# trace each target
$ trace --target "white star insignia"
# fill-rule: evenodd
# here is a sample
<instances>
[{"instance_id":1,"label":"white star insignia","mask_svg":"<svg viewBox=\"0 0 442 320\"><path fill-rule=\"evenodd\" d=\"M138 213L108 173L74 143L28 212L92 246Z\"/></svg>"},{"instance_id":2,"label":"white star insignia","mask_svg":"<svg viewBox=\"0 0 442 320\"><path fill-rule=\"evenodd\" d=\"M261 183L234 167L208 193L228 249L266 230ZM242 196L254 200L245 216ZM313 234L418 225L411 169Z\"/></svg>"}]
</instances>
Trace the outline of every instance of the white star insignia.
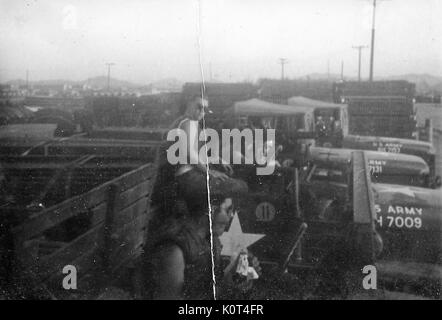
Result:
<instances>
[{"instance_id":1,"label":"white star insignia","mask_svg":"<svg viewBox=\"0 0 442 320\"><path fill-rule=\"evenodd\" d=\"M240 223L239 218L237 213L235 213L230 227L228 231L223 233L219 238L221 242L222 246L221 255L226 256L231 256L239 254L240 252L259 240L265 236L264 234L255 234L243 233Z\"/></svg>"}]
</instances>

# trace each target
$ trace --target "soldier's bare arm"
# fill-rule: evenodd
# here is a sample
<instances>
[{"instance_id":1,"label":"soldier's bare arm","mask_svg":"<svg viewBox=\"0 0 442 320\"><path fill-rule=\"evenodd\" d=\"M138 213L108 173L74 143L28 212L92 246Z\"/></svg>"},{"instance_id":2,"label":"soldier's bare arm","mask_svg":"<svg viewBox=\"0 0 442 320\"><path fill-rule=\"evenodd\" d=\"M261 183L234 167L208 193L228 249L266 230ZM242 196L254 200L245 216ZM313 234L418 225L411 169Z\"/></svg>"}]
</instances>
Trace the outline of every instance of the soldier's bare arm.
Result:
<instances>
[{"instance_id":1,"label":"soldier's bare arm","mask_svg":"<svg viewBox=\"0 0 442 320\"><path fill-rule=\"evenodd\" d=\"M156 259L155 268L156 290L154 290L154 299L163 300L178 300L182 299L184 280L184 275L185 263L182 250L176 245L170 244L163 246L158 250Z\"/></svg>"}]
</instances>

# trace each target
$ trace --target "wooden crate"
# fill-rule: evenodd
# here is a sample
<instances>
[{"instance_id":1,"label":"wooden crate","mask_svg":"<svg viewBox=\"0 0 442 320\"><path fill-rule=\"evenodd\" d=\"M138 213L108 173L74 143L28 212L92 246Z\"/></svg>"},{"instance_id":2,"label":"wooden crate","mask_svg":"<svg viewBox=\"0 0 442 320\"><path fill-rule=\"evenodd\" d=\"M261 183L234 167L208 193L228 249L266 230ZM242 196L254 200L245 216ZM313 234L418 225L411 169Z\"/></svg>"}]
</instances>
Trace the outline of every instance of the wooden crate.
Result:
<instances>
[{"instance_id":1,"label":"wooden crate","mask_svg":"<svg viewBox=\"0 0 442 320\"><path fill-rule=\"evenodd\" d=\"M100 286L110 283L123 266L140 254L146 237L147 225L154 212L150 205L150 198L156 171L156 162L150 162L79 195L75 196L53 206L36 213L30 214L25 221L12 228L11 232L13 240L14 264L12 278L17 279L24 275L32 278L32 283L37 283L46 289L50 296L64 299L91 298L100 291ZM73 219L80 217L87 220L88 228L74 238L67 241L60 241L56 239L48 239L45 235ZM63 278L67 275L62 272L65 265L72 265L77 269L78 285L78 290L65 290L62 285Z\"/></svg>"}]
</instances>

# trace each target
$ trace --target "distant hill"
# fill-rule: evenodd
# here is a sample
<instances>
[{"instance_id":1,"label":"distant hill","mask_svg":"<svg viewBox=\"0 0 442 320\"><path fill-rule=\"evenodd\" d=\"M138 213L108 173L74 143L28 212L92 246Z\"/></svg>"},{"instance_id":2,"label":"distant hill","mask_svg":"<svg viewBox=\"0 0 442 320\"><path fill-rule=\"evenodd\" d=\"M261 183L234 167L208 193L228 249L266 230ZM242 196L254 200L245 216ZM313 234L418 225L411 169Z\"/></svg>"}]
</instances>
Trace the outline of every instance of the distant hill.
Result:
<instances>
[{"instance_id":1,"label":"distant hill","mask_svg":"<svg viewBox=\"0 0 442 320\"><path fill-rule=\"evenodd\" d=\"M125 88L134 89L144 87L149 87L164 91L181 91L183 83L175 78L168 78L159 80L146 85L144 83L143 85L127 81L114 78L110 78L110 88ZM31 81L28 83L32 86L43 87L61 87L65 85L80 86L86 85L94 89L102 89L107 87L107 76L98 76L96 77L92 77L85 80L77 81L67 80L63 79L45 80ZM26 80L22 79L16 79L5 82L7 84L15 86L22 86L26 85Z\"/></svg>"},{"instance_id":2,"label":"distant hill","mask_svg":"<svg viewBox=\"0 0 442 320\"><path fill-rule=\"evenodd\" d=\"M403 75L375 78L377 80L405 80L416 84L416 90L417 94L424 95L433 94L438 95L442 95L442 77L426 74L405 74ZM145 88L150 88L162 91L173 91L177 92L182 90L183 82L173 78L167 78L156 81L149 84L138 84L127 81L111 78L110 83L111 88L126 88L130 89ZM103 89L107 87L107 76L97 76L80 81L76 81L61 79L50 80L30 81L30 85L38 86L61 87L66 84L74 86L82 86L86 84L92 88L97 89ZM295 80L308 80L315 81L320 80L333 82L340 80L340 75L336 74L317 73L313 73L298 78ZM5 83L16 86L22 86L26 85L26 81L22 79L14 79ZM356 80L356 77L345 77L346 80Z\"/></svg>"},{"instance_id":3,"label":"distant hill","mask_svg":"<svg viewBox=\"0 0 442 320\"><path fill-rule=\"evenodd\" d=\"M56 79L52 79L54 80L49 80L29 81L30 86L31 85L46 86L62 86L66 84L72 85L77 83L77 82L70 80ZM20 86L26 85L26 80L22 79L14 79L16 80L11 80L6 82L6 84L17 86L22 85Z\"/></svg>"},{"instance_id":4,"label":"distant hill","mask_svg":"<svg viewBox=\"0 0 442 320\"><path fill-rule=\"evenodd\" d=\"M80 81L79 84L86 84L91 87L94 88L106 88L107 86L107 77L105 76L98 76L96 77L88 78L88 79L84 81ZM110 82L109 83L111 88L137 88L141 86L141 85L126 81L113 78L110 78Z\"/></svg>"}]
</instances>

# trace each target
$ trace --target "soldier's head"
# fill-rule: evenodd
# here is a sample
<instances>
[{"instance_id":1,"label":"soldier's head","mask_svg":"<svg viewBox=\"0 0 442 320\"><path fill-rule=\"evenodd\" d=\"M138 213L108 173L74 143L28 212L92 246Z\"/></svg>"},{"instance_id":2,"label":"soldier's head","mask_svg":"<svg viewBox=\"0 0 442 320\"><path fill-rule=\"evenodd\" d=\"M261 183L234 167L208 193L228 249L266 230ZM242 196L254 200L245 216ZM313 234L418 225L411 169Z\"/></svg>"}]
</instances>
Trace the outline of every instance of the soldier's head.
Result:
<instances>
[{"instance_id":1,"label":"soldier's head","mask_svg":"<svg viewBox=\"0 0 442 320\"><path fill-rule=\"evenodd\" d=\"M232 198L226 198L218 204L220 205L215 206L213 212L212 218L212 222L213 232L215 236L221 236L224 232L233 216L233 203Z\"/></svg>"},{"instance_id":2,"label":"soldier's head","mask_svg":"<svg viewBox=\"0 0 442 320\"><path fill-rule=\"evenodd\" d=\"M210 204L211 204L210 208L206 205L194 205L188 204L189 212L191 218L196 219L195 221L200 221L197 223L203 223L208 232L210 227L208 217L210 211L211 213L210 217L212 222L212 229L214 236L218 236L222 235L233 216L233 203L232 198L228 197L211 197Z\"/></svg>"},{"instance_id":3,"label":"soldier's head","mask_svg":"<svg viewBox=\"0 0 442 320\"><path fill-rule=\"evenodd\" d=\"M186 107L185 115L191 119L191 120L195 120L198 121L202 120L206 112L207 113L211 113L211 112L208 108L208 100L199 96L195 96L187 102Z\"/></svg>"}]
</instances>

